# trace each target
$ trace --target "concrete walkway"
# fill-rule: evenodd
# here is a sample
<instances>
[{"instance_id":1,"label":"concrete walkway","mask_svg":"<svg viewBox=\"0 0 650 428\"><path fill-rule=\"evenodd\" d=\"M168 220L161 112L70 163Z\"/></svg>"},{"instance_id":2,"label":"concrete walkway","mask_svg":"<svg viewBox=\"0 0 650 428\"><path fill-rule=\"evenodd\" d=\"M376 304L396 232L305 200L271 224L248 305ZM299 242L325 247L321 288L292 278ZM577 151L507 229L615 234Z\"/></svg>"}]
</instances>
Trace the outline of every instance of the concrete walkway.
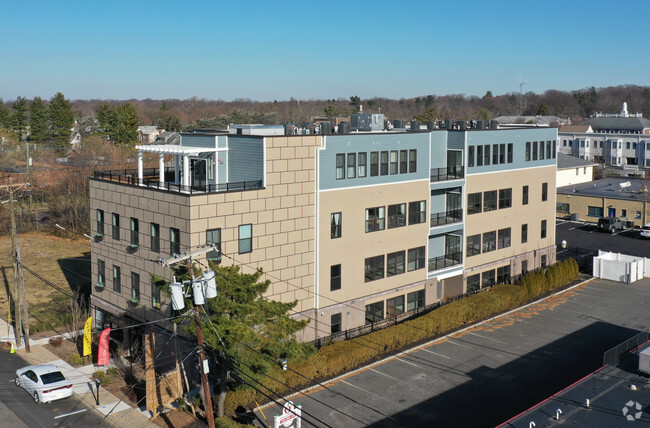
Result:
<instances>
[{"instance_id":1,"label":"concrete walkway","mask_svg":"<svg viewBox=\"0 0 650 428\"><path fill-rule=\"evenodd\" d=\"M49 338L30 339L30 346L31 352L27 352L22 341L23 346L15 349L16 353L30 364L53 364L60 368L65 377L74 382L73 393L81 399L86 406L104 415L111 426L120 427L157 427L157 425L149 420L152 416L150 411L133 408L128 404L101 387L99 393L99 406L96 400L96 387L91 375L98 370L106 370L106 366L98 366L91 364L81 367L75 368L51 352L42 345L48 344ZM15 336L13 327L8 325L5 320L0 319L0 342L9 342L15 345ZM114 365L112 361L109 367Z\"/></svg>"}]
</instances>

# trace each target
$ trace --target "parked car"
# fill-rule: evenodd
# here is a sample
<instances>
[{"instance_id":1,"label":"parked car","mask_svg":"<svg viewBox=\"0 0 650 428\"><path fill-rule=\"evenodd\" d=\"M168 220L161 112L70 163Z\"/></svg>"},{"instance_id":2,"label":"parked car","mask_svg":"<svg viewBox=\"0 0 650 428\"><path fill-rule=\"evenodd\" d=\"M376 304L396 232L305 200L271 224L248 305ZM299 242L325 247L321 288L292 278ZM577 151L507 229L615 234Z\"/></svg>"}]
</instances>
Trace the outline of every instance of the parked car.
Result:
<instances>
[{"instance_id":1,"label":"parked car","mask_svg":"<svg viewBox=\"0 0 650 428\"><path fill-rule=\"evenodd\" d=\"M599 232L608 232L612 233L617 230L622 230L626 227L626 222L621 220L616 217L601 217L598 221L597 227Z\"/></svg>"},{"instance_id":2,"label":"parked car","mask_svg":"<svg viewBox=\"0 0 650 428\"><path fill-rule=\"evenodd\" d=\"M41 402L46 403L51 401L69 397L72 395L73 384L67 379L56 366L49 364L35 365L27 366L17 370L15 374L15 384L26 390L33 398L36 403Z\"/></svg>"},{"instance_id":3,"label":"parked car","mask_svg":"<svg viewBox=\"0 0 650 428\"><path fill-rule=\"evenodd\" d=\"M640 237L648 239L650 239L650 223L648 223L643 226L640 231Z\"/></svg>"}]
</instances>

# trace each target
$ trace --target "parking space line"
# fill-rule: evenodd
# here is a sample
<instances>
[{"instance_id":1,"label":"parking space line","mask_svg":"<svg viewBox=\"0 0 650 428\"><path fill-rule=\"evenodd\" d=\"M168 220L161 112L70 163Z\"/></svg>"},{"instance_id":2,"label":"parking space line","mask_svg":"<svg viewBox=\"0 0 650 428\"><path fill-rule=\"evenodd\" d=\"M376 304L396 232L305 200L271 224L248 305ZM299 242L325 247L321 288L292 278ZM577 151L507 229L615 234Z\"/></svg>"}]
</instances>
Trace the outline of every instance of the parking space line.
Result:
<instances>
[{"instance_id":1,"label":"parking space line","mask_svg":"<svg viewBox=\"0 0 650 428\"><path fill-rule=\"evenodd\" d=\"M424 368L414 363L408 361L400 357L399 357L395 359L398 360L407 364L417 367L421 369L423 369Z\"/></svg>"},{"instance_id":2,"label":"parking space line","mask_svg":"<svg viewBox=\"0 0 650 428\"><path fill-rule=\"evenodd\" d=\"M89 409L82 409L80 410L60 415L54 417L54 419L57 419L69 416L80 413L85 412Z\"/></svg>"},{"instance_id":3,"label":"parking space line","mask_svg":"<svg viewBox=\"0 0 650 428\"><path fill-rule=\"evenodd\" d=\"M467 333L484 339L491 340L498 343L502 344L506 344L505 343L496 339L486 336L481 335L477 333L470 331Z\"/></svg>"},{"instance_id":4,"label":"parking space line","mask_svg":"<svg viewBox=\"0 0 650 428\"><path fill-rule=\"evenodd\" d=\"M471 348L471 347L457 342L450 338L450 339L447 340L448 343L455 344L455 345L467 348Z\"/></svg>"},{"instance_id":5,"label":"parking space line","mask_svg":"<svg viewBox=\"0 0 650 428\"><path fill-rule=\"evenodd\" d=\"M388 378L398 382L402 381L402 379L398 379L394 377L379 371L373 368L369 370L372 371L383 376L388 377Z\"/></svg>"},{"instance_id":6,"label":"parking space line","mask_svg":"<svg viewBox=\"0 0 650 428\"><path fill-rule=\"evenodd\" d=\"M448 356L446 356L424 348L421 349L421 350L432 354L443 358L450 359L452 359Z\"/></svg>"}]
</instances>

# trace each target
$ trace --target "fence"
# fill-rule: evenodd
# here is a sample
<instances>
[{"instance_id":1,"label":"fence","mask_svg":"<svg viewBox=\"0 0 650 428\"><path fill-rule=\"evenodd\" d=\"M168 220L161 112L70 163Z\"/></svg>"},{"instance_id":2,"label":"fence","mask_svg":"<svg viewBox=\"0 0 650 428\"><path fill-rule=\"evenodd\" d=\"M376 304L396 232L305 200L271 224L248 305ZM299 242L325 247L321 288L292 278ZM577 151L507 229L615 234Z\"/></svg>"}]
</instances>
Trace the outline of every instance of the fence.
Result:
<instances>
[{"instance_id":1,"label":"fence","mask_svg":"<svg viewBox=\"0 0 650 428\"><path fill-rule=\"evenodd\" d=\"M463 166L452 166L444 168L435 168L430 170L430 182L444 181L447 180L460 179L464 177L464 170Z\"/></svg>"},{"instance_id":2,"label":"fence","mask_svg":"<svg viewBox=\"0 0 650 428\"><path fill-rule=\"evenodd\" d=\"M563 248L558 244L556 254L556 261L563 261L572 258L577 262L581 273L592 274L593 268L593 257L598 255L598 250L588 249L576 247L571 247Z\"/></svg>"},{"instance_id":3,"label":"fence","mask_svg":"<svg viewBox=\"0 0 650 428\"><path fill-rule=\"evenodd\" d=\"M618 365L622 355L635 355L640 351L639 346L649 341L649 331L645 331L638 334L605 352L603 355L603 366L609 365ZM629 350L634 350L635 352L628 354Z\"/></svg>"}]
</instances>

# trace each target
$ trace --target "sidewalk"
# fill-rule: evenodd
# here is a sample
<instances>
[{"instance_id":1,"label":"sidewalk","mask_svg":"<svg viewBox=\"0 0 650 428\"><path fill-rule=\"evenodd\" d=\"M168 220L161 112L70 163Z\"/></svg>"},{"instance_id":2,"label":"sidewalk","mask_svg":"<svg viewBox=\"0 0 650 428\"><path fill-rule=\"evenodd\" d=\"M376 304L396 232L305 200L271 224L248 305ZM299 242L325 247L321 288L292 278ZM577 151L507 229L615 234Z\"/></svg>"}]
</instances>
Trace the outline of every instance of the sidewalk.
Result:
<instances>
[{"instance_id":1,"label":"sidewalk","mask_svg":"<svg viewBox=\"0 0 650 428\"><path fill-rule=\"evenodd\" d=\"M48 342L49 338L30 340L31 352L27 352L24 345L20 348L16 349L16 353L30 364L40 364L51 363L60 368L65 377L74 382L73 393L81 399L87 407L96 411L105 416L109 414L106 419L109 426L120 427L157 427L157 425L149 420L152 412L139 410L132 407L101 387L99 392L100 404L96 405L96 389L95 382L91 378L95 371L105 369L104 365L100 368L92 364L77 368L74 368L44 347ZM0 318L0 341L15 343L15 335L12 327L4 320Z\"/></svg>"}]
</instances>

